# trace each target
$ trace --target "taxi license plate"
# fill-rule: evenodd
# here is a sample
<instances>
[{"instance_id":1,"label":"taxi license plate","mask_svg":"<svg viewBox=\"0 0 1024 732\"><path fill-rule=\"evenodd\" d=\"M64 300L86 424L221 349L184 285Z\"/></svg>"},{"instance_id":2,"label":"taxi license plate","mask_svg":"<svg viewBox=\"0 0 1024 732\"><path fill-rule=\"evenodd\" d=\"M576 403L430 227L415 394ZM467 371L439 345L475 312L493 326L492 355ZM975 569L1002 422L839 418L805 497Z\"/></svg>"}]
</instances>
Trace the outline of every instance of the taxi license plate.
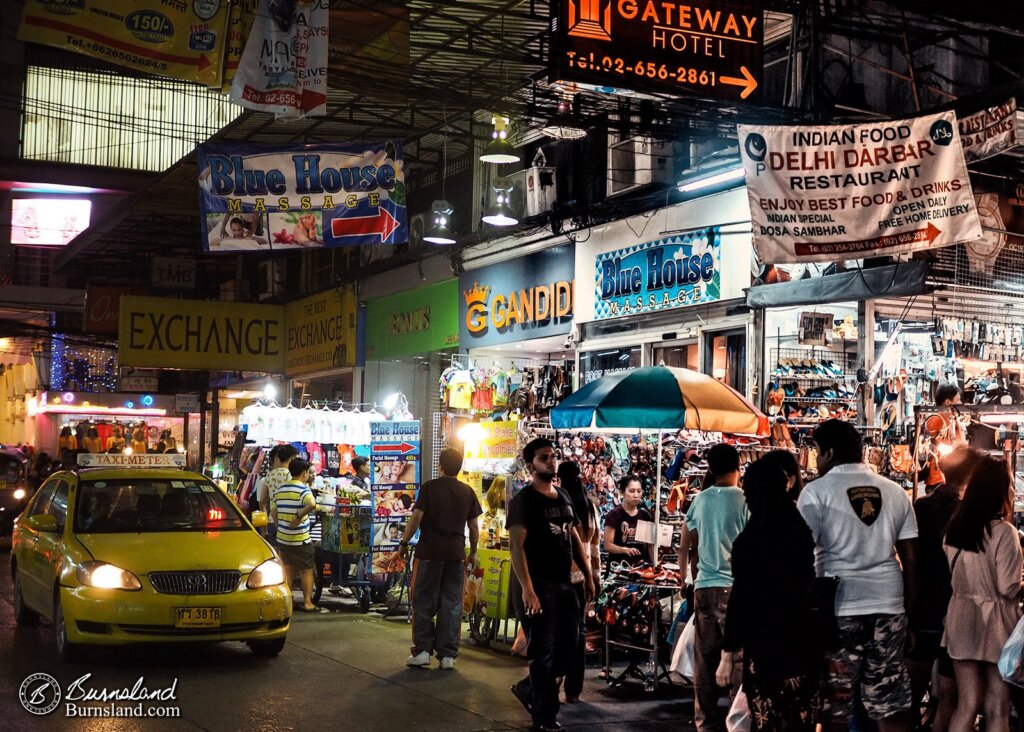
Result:
<instances>
[{"instance_id":1,"label":"taxi license plate","mask_svg":"<svg viewBox=\"0 0 1024 732\"><path fill-rule=\"evenodd\" d=\"M189 608L175 608L175 628L217 628L221 626L223 608L217 607L189 607Z\"/></svg>"}]
</instances>

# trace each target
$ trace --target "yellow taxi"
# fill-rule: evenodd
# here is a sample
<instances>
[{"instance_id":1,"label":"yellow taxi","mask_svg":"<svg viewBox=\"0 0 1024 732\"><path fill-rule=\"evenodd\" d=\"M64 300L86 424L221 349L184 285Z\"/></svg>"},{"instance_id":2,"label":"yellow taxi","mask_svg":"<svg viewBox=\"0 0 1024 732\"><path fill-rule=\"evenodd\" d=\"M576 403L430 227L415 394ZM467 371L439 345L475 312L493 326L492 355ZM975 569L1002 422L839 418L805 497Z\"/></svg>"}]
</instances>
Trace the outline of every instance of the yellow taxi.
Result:
<instances>
[{"instance_id":1,"label":"yellow taxi","mask_svg":"<svg viewBox=\"0 0 1024 732\"><path fill-rule=\"evenodd\" d=\"M255 513L251 524L223 491L203 475L183 470L183 455L80 455L80 469L53 474L37 491L15 523L11 556L16 621L28 625L41 616L52 620L59 657L67 661L85 645L188 641L243 641L258 655L276 656L284 647L292 612L292 601L282 566L271 547L254 529L266 524L266 514Z\"/></svg>"}]
</instances>

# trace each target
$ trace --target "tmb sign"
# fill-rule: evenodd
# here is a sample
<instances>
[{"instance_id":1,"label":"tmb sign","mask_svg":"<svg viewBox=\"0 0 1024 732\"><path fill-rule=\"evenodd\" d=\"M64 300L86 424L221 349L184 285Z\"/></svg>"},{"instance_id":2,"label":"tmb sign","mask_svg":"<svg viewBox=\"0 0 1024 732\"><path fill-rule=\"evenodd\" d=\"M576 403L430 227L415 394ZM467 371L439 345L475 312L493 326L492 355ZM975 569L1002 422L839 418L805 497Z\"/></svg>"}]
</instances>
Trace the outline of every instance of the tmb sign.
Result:
<instances>
[{"instance_id":1,"label":"tmb sign","mask_svg":"<svg viewBox=\"0 0 1024 732\"><path fill-rule=\"evenodd\" d=\"M552 3L550 70L551 81L566 81L652 93L701 96L729 101L742 100L758 101L762 73L763 13L760 0L665 2L661 0L564 0Z\"/></svg>"}]
</instances>

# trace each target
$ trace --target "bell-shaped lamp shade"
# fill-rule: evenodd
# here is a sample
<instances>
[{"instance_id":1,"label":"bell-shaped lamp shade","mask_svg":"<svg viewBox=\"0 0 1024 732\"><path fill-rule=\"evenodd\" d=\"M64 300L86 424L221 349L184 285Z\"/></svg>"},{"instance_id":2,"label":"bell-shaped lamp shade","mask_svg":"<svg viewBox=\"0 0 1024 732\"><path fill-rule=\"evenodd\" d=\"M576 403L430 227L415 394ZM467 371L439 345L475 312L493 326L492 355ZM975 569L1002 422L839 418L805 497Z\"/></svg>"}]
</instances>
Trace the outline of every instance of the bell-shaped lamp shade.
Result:
<instances>
[{"instance_id":1,"label":"bell-shaped lamp shade","mask_svg":"<svg viewBox=\"0 0 1024 732\"><path fill-rule=\"evenodd\" d=\"M576 140L585 137L587 133L586 129L578 119L571 113L568 103L564 100L559 102L556 113L550 118L541 131L545 136L557 139L568 140Z\"/></svg>"},{"instance_id":2,"label":"bell-shaped lamp shade","mask_svg":"<svg viewBox=\"0 0 1024 732\"><path fill-rule=\"evenodd\" d=\"M423 241L438 245L450 245L456 242L450 227L453 210L448 202L444 200L435 200L432 205L432 224L423 237Z\"/></svg>"},{"instance_id":3,"label":"bell-shaped lamp shade","mask_svg":"<svg viewBox=\"0 0 1024 732\"><path fill-rule=\"evenodd\" d=\"M482 218L483 222L500 227L514 226L520 222L510 206L512 187L511 181L507 178L502 177L495 180L493 185L494 195L494 202L485 212Z\"/></svg>"},{"instance_id":4,"label":"bell-shaped lamp shade","mask_svg":"<svg viewBox=\"0 0 1024 732\"><path fill-rule=\"evenodd\" d=\"M520 158L514 147L507 140L506 118L501 115L494 115L494 129L492 133L492 140L488 143L480 157L481 162L495 164L503 164L519 162Z\"/></svg>"}]
</instances>

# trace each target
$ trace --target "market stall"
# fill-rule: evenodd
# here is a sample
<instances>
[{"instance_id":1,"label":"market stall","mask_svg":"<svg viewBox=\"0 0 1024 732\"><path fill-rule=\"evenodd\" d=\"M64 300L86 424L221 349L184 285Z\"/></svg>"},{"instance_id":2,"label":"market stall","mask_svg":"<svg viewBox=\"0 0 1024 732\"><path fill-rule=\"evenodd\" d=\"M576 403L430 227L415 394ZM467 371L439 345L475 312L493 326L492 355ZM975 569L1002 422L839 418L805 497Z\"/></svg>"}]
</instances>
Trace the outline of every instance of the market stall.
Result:
<instances>
[{"instance_id":1,"label":"market stall","mask_svg":"<svg viewBox=\"0 0 1024 732\"><path fill-rule=\"evenodd\" d=\"M676 438L684 430L761 437L768 435L768 418L738 392L720 381L689 369L655 366L607 375L588 384L551 411L551 424L554 429L607 433L654 432L657 436L655 467L653 527L650 532L650 542L658 547L658 554L673 545L673 532L670 526L662 527L661 506L663 456L666 432ZM681 586L681 574L687 568L666 566L659 563L652 567L610 573L601 593L605 601L606 626L605 675L611 682L620 682L629 675L640 676L648 689L654 689L667 672L663 663L658 674L660 642L661 594L673 598ZM611 651L615 646L639 653L619 676L613 678L610 668ZM613 636L609 628L624 616L628 607L638 616L625 629L630 637L624 640Z\"/></svg>"}]
</instances>

